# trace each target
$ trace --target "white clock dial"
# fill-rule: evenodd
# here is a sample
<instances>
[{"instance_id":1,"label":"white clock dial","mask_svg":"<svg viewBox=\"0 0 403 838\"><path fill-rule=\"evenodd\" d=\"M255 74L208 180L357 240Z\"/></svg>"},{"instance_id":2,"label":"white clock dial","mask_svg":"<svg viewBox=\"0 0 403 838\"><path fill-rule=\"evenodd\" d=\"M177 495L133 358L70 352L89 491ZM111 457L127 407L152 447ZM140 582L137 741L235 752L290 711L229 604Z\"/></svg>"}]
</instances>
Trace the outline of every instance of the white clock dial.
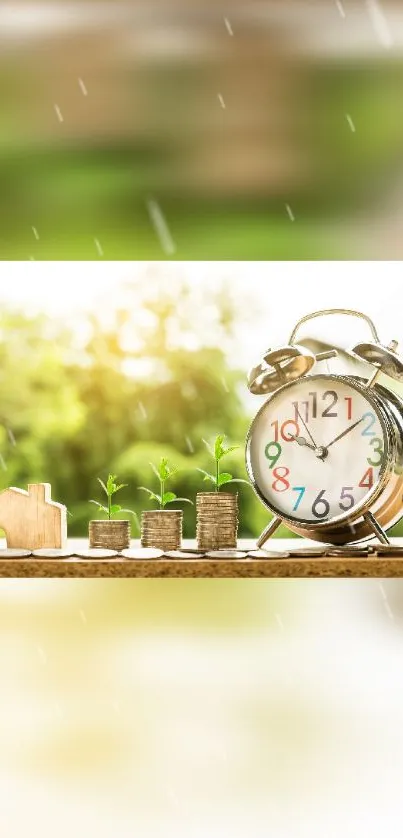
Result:
<instances>
[{"instance_id":1,"label":"white clock dial","mask_svg":"<svg viewBox=\"0 0 403 838\"><path fill-rule=\"evenodd\" d=\"M387 441L378 407L357 388L336 376L311 376L283 388L266 403L257 415L250 430L248 445L248 470L260 496L274 512L288 519L311 524L329 521L348 515L369 496L377 485L386 463Z\"/></svg>"}]
</instances>

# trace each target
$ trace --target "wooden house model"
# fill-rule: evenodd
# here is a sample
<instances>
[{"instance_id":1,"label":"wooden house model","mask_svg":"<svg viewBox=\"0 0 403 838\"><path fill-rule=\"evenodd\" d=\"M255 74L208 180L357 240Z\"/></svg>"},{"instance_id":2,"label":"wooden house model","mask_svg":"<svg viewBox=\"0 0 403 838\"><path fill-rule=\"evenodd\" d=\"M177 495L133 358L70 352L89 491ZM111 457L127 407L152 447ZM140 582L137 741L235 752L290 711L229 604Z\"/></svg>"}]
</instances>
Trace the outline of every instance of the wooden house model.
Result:
<instances>
[{"instance_id":1,"label":"wooden house model","mask_svg":"<svg viewBox=\"0 0 403 838\"><path fill-rule=\"evenodd\" d=\"M51 485L46 483L28 484L28 491L13 487L0 491L0 529L4 529L8 548L22 548L32 550L44 548L62 548L66 546L67 532L67 511L65 506L51 500Z\"/></svg>"}]
</instances>

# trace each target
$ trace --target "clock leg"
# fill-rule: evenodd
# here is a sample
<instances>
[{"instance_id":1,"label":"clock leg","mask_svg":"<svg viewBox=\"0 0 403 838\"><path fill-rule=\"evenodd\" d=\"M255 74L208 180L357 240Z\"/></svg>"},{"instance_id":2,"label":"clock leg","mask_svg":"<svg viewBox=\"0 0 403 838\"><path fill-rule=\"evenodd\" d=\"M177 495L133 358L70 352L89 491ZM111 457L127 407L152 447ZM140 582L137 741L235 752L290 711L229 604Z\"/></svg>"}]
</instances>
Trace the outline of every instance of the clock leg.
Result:
<instances>
[{"instance_id":1,"label":"clock leg","mask_svg":"<svg viewBox=\"0 0 403 838\"><path fill-rule=\"evenodd\" d=\"M365 512L363 516L381 543L388 545L391 544L385 532L378 522L375 517L370 511Z\"/></svg>"},{"instance_id":2,"label":"clock leg","mask_svg":"<svg viewBox=\"0 0 403 838\"><path fill-rule=\"evenodd\" d=\"M257 542L257 547L260 549L263 545L274 533L280 525L282 521L281 517L275 516L264 530L260 536Z\"/></svg>"}]
</instances>

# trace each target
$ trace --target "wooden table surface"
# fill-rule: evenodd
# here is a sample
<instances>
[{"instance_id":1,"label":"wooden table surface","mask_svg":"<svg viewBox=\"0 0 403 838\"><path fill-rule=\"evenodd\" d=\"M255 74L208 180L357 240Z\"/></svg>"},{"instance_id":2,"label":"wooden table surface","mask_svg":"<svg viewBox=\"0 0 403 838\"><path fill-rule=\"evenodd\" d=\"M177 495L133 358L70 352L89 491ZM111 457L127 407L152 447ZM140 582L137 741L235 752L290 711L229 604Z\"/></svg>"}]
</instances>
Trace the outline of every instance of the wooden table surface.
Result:
<instances>
[{"instance_id":1,"label":"wooden table surface","mask_svg":"<svg viewBox=\"0 0 403 838\"><path fill-rule=\"evenodd\" d=\"M318 548L319 544L300 539L273 539L265 547L273 553L293 552L293 556L281 557L276 555L260 558L247 557L227 558L224 550L220 558L199 557L187 558L129 559L117 554L107 559L95 558L79 558L74 555L75 551L81 552L89 547L86 539L69 540L68 548L72 555L67 558L44 558L31 555L23 558L10 558L1 553L6 544L0 541L0 577L23 577L27 578L42 577L96 578L107 577L123 578L128 577L211 578L330 577L403 577L403 539L393 539L387 555L383 555L381 546L373 542L365 551L365 555L354 555L354 548L346 549L345 555L310 556L306 554L310 548ZM238 550L249 551L257 549L254 540L239 540ZM183 549L196 547L194 542L184 540ZM132 541L132 547L139 547L139 541ZM380 547L380 554L375 553Z\"/></svg>"}]
</instances>

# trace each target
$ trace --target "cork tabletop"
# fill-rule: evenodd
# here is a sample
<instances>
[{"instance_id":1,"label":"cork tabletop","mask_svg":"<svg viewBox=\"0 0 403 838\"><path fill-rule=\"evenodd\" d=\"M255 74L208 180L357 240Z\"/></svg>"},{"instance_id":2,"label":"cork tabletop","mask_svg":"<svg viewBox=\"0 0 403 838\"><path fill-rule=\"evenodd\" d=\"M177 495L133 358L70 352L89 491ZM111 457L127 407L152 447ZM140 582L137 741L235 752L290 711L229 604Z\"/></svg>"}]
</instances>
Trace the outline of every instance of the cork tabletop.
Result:
<instances>
[{"instance_id":1,"label":"cork tabletop","mask_svg":"<svg viewBox=\"0 0 403 838\"><path fill-rule=\"evenodd\" d=\"M107 558L89 557L79 557L75 554L85 552L88 548L88 541L83 538L69 541L64 558L29 555L22 557L9 556L5 550L6 544L0 540L0 577L51 578L99 578L104 577L127 578L133 577L204 578L358 577L403 577L403 539L391 539L391 545L385 556L385 548L375 543L361 549L354 556L354 548L345 548L343 556L338 549L321 547L316 543L300 539L273 539L265 546L269 554L256 557L248 553L256 550L256 542L250 539L238 541L238 553L229 557L223 550L219 557L200 556L188 553L182 557L136 558L127 558L119 554L113 554ZM182 551L196 549L195 541L184 540ZM307 555L319 549L325 550L329 555ZM132 542L131 548L135 553L140 546L137 540Z\"/></svg>"}]
</instances>

